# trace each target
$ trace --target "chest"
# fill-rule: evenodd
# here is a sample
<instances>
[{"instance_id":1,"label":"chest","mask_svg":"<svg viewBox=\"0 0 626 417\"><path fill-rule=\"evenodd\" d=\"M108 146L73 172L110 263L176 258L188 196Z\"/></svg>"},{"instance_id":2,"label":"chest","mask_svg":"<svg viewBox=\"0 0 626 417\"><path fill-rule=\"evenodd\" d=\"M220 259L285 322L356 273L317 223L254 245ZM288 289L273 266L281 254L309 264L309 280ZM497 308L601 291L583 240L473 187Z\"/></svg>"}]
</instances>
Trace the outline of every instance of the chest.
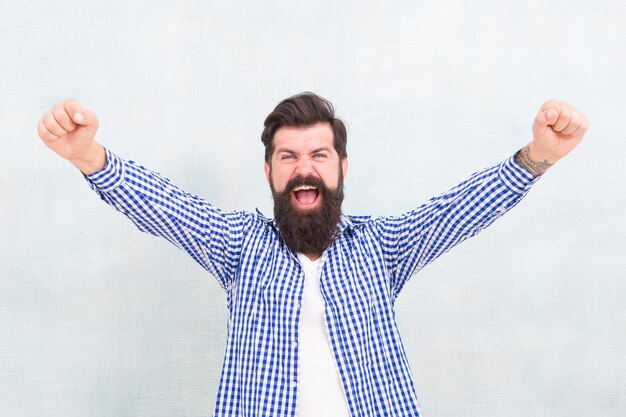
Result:
<instances>
[{"instance_id":1,"label":"chest","mask_svg":"<svg viewBox=\"0 0 626 417\"><path fill-rule=\"evenodd\" d=\"M277 238L268 240L261 245L254 242L246 242L243 252L243 256L235 278L229 301L230 315L255 322L262 321L296 321L301 307L307 266L311 277L311 266L304 263ZM337 320L348 320L352 317L371 318L375 315L391 311L392 305L388 273L383 265L380 250L369 238L354 234L345 234L338 237L322 258L313 275L319 282L318 288L324 301L326 315Z\"/></svg>"}]
</instances>

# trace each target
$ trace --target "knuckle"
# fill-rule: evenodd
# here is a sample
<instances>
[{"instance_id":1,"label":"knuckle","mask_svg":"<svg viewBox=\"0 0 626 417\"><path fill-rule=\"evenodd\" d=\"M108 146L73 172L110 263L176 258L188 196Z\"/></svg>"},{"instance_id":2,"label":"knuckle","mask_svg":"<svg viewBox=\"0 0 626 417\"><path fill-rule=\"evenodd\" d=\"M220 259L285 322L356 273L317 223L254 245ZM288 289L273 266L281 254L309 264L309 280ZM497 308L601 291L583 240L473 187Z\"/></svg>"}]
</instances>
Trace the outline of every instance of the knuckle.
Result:
<instances>
[{"instance_id":1,"label":"knuckle","mask_svg":"<svg viewBox=\"0 0 626 417\"><path fill-rule=\"evenodd\" d=\"M51 113L44 121L46 127L48 131L49 131L55 135L61 135L65 134L65 130L57 123L53 115Z\"/></svg>"},{"instance_id":2,"label":"knuckle","mask_svg":"<svg viewBox=\"0 0 626 417\"><path fill-rule=\"evenodd\" d=\"M64 107L62 103L56 103L52 108L52 112L56 114L57 113L61 113L65 112L65 111Z\"/></svg>"},{"instance_id":3,"label":"knuckle","mask_svg":"<svg viewBox=\"0 0 626 417\"><path fill-rule=\"evenodd\" d=\"M45 121L47 128L54 127L57 123L53 113L51 111L47 116L44 121Z\"/></svg>"},{"instance_id":4,"label":"knuckle","mask_svg":"<svg viewBox=\"0 0 626 417\"><path fill-rule=\"evenodd\" d=\"M80 104L76 99L71 98L64 101L63 104L64 109L69 112L73 110L71 109L76 109L81 107Z\"/></svg>"},{"instance_id":5,"label":"knuckle","mask_svg":"<svg viewBox=\"0 0 626 417\"><path fill-rule=\"evenodd\" d=\"M561 113L565 114L566 116L571 117L573 113L573 109L565 103L563 102L564 103L560 105L561 111Z\"/></svg>"},{"instance_id":6,"label":"knuckle","mask_svg":"<svg viewBox=\"0 0 626 417\"><path fill-rule=\"evenodd\" d=\"M54 117L52 113L52 112L47 112L49 113L46 113L43 119L42 119L48 129L51 125L53 119L54 121Z\"/></svg>"},{"instance_id":7,"label":"knuckle","mask_svg":"<svg viewBox=\"0 0 626 417\"><path fill-rule=\"evenodd\" d=\"M54 112L54 116L58 124L63 128L67 130L68 129L74 129L75 125L68 114L62 106L61 107L61 108L55 110Z\"/></svg>"},{"instance_id":8,"label":"knuckle","mask_svg":"<svg viewBox=\"0 0 626 417\"><path fill-rule=\"evenodd\" d=\"M62 106L58 107L56 105L53 109L53 114L57 121L62 122L67 120L68 116L65 110Z\"/></svg>"},{"instance_id":9,"label":"knuckle","mask_svg":"<svg viewBox=\"0 0 626 417\"><path fill-rule=\"evenodd\" d=\"M48 130L48 129L45 125L44 121L43 120L39 122L38 129L38 134L41 139L48 141L53 140L57 138L58 137Z\"/></svg>"},{"instance_id":10,"label":"knuckle","mask_svg":"<svg viewBox=\"0 0 626 417\"><path fill-rule=\"evenodd\" d=\"M560 108L559 103L557 100L551 99L544 102L544 104L542 106L542 110L544 110L548 108L555 108L559 109Z\"/></svg>"},{"instance_id":11,"label":"knuckle","mask_svg":"<svg viewBox=\"0 0 626 417\"><path fill-rule=\"evenodd\" d=\"M567 126L567 132L571 134L572 133L576 132L580 127L580 124L578 123L573 123Z\"/></svg>"}]
</instances>

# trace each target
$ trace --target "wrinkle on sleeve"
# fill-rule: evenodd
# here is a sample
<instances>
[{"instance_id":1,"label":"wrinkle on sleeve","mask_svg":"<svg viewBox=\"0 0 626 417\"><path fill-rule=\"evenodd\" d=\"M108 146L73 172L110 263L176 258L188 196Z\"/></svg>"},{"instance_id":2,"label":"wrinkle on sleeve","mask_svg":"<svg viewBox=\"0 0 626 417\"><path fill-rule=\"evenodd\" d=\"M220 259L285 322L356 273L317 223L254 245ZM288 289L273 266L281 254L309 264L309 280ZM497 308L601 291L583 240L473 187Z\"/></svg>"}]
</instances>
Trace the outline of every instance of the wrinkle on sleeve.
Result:
<instances>
[{"instance_id":1,"label":"wrinkle on sleeve","mask_svg":"<svg viewBox=\"0 0 626 417\"><path fill-rule=\"evenodd\" d=\"M205 269L213 275L228 294L232 279L240 259L243 238L249 224L254 219L252 214L241 211L225 212L211 205L200 197L181 190L165 177L134 162L125 160L105 148L107 160L103 169L88 175L82 174L92 189L108 204L129 218L140 231L164 238L187 253Z\"/></svg>"},{"instance_id":2,"label":"wrinkle on sleeve","mask_svg":"<svg viewBox=\"0 0 626 417\"><path fill-rule=\"evenodd\" d=\"M512 155L501 163L474 173L468 178L447 191L432 198L415 209L398 216L383 217L376 219L375 226L381 245L386 266L389 272L393 294L396 298L408 279L438 257L466 239L475 235L516 205L528 192L532 186L542 176L534 176L515 162Z\"/></svg>"}]
</instances>

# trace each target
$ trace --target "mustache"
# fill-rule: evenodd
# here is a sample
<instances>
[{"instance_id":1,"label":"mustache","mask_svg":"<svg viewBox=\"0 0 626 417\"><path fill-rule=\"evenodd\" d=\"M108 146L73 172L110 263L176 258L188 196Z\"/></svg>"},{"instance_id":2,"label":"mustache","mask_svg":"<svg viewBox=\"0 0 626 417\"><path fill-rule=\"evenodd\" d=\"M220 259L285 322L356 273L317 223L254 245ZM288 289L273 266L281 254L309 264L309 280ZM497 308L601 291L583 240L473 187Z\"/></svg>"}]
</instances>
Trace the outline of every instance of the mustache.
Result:
<instances>
[{"instance_id":1,"label":"mustache","mask_svg":"<svg viewBox=\"0 0 626 417\"><path fill-rule=\"evenodd\" d=\"M288 194L292 192L295 188L300 186L307 185L316 187L324 193L328 192L328 188L320 178L315 177L311 176L305 177L295 177L288 181L284 190L282 194Z\"/></svg>"}]
</instances>

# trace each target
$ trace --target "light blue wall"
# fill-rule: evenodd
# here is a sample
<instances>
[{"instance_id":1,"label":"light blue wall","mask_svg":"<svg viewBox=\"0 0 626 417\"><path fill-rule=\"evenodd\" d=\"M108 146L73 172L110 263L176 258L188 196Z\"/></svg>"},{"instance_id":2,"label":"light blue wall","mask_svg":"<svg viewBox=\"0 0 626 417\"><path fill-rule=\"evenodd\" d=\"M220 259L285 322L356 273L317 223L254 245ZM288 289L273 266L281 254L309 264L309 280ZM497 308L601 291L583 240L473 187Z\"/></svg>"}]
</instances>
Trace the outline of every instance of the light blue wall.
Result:
<instances>
[{"instance_id":1,"label":"light blue wall","mask_svg":"<svg viewBox=\"0 0 626 417\"><path fill-rule=\"evenodd\" d=\"M518 206L476 237L458 246L414 277L397 302L397 315L425 417L626 416L626 223L624 219L626 56L626 5L620 1L316 1L298 5L287 1L160 1L56 2L3 2L0 11L0 244L0 417L203 416L212 414L225 346L226 297L214 278L168 242L139 232L130 221L103 203L73 166L48 150L36 136L36 121L54 103L73 96L98 113L102 125L96 139L115 152L164 174L179 186L225 209L259 209L271 216L272 200L262 172L263 151L260 139L263 119L281 99L307 89L329 98L348 125L350 170L347 178L345 210L353 214L398 214L453 186L474 172L505 159L531 140L530 127L538 107L549 98L565 99L586 112L592 125L581 146L547 173Z\"/></svg>"}]
</instances>

